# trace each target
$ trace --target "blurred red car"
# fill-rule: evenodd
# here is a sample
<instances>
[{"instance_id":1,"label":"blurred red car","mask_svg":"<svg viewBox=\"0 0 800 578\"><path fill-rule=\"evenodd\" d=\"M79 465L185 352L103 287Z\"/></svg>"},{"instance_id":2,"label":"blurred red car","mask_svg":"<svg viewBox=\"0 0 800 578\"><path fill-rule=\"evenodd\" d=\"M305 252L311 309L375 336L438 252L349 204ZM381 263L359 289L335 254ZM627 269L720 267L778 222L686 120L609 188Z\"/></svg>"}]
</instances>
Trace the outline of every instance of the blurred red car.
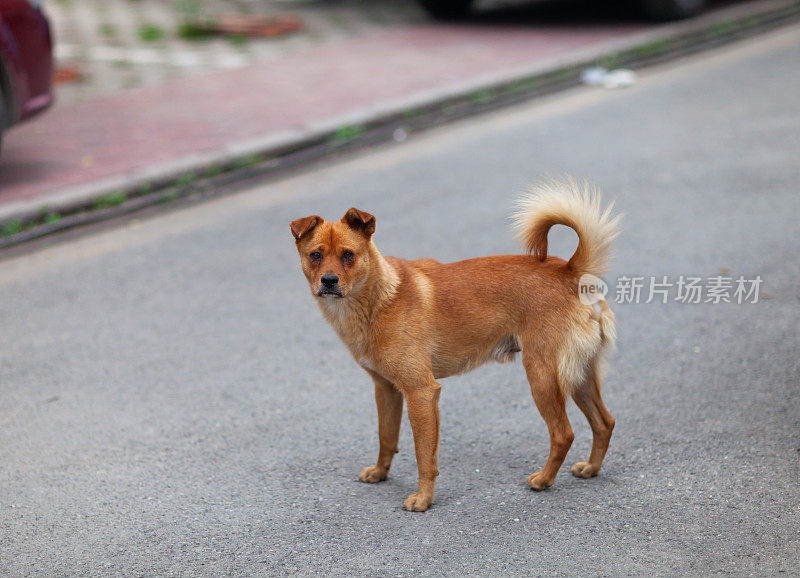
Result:
<instances>
[{"instance_id":1,"label":"blurred red car","mask_svg":"<svg viewBox=\"0 0 800 578\"><path fill-rule=\"evenodd\" d=\"M51 33L49 23L42 11L41 0L0 0L0 139L3 130L42 111L53 103L52 85L53 65Z\"/></svg>"}]
</instances>

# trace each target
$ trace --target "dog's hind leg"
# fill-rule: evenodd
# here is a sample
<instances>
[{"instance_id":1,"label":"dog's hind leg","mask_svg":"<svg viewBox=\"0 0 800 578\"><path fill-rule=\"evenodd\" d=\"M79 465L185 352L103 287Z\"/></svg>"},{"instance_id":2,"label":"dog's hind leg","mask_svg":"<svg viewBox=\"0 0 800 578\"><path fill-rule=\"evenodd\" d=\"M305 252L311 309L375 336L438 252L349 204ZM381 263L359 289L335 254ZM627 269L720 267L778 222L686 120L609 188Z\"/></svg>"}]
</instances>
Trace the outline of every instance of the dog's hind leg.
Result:
<instances>
[{"instance_id":1,"label":"dog's hind leg","mask_svg":"<svg viewBox=\"0 0 800 578\"><path fill-rule=\"evenodd\" d=\"M576 477L587 478L595 476L599 471L608 448L615 423L614 419L606 408L600 394L600 377L596 367L594 367L585 383L573 392L572 397L587 418L593 433L593 446L588 461L579 462L572 466L571 471Z\"/></svg>"},{"instance_id":2,"label":"dog's hind leg","mask_svg":"<svg viewBox=\"0 0 800 578\"><path fill-rule=\"evenodd\" d=\"M527 482L533 490L543 490L552 485L559 470L571 446L574 436L565 408L565 397L558 381L557 370L552 361L552 357L543 355L523 345L523 362L531 388L532 395L537 407L548 427L550 438L550 452L544 468L528 477Z\"/></svg>"},{"instance_id":3,"label":"dog's hind leg","mask_svg":"<svg viewBox=\"0 0 800 578\"><path fill-rule=\"evenodd\" d=\"M368 370L375 384L375 396L378 414L378 427L380 448L376 465L364 469L359 476L360 481L370 483L380 482L386 479L395 453L398 451L398 441L403 409L403 397L400 391L395 388L393 384L376 373Z\"/></svg>"}]
</instances>

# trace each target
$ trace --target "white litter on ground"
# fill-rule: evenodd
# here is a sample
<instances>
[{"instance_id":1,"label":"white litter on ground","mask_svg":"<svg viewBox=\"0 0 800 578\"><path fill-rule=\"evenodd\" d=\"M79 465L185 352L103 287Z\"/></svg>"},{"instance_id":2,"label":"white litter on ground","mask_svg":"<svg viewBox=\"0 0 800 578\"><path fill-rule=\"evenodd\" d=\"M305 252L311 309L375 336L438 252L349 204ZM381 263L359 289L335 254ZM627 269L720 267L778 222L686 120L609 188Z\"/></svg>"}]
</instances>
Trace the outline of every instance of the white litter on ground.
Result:
<instances>
[{"instance_id":1,"label":"white litter on ground","mask_svg":"<svg viewBox=\"0 0 800 578\"><path fill-rule=\"evenodd\" d=\"M599 67L591 67L582 71L581 76L581 81L585 84L592 86L601 86L608 72L605 68Z\"/></svg>"},{"instance_id":2,"label":"white litter on ground","mask_svg":"<svg viewBox=\"0 0 800 578\"><path fill-rule=\"evenodd\" d=\"M610 71L601 67L591 67L582 71L581 76L581 81L585 84L591 86L601 86L607 89L625 88L634 85L637 81L637 76L634 71L627 69L618 69Z\"/></svg>"}]
</instances>

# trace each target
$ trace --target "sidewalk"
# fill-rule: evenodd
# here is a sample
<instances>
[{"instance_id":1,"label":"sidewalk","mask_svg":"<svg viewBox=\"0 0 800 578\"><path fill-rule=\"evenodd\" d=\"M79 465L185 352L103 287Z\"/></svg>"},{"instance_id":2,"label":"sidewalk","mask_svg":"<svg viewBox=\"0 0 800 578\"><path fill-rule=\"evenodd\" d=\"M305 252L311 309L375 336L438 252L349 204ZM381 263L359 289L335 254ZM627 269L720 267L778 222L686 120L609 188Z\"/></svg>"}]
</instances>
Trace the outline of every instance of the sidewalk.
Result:
<instances>
[{"instance_id":1,"label":"sidewalk","mask_svg":"<svg viewBox=\"0 0 800 578\"><path fill-rule=\"evenodd\" d=\"M412 0L207 0L51 0L44 3L55 34L55 55L58 63L79 73L80 81L58 85L59 103L63 105L136 88L160 85L166 82L219 70L233 69L266 61L282 60L287 54L364 36L394 28L430 22L421 8ZM232 16L245 19L260 18L295 21L298 28L264 31L256 36L203 34L202 25L225 20Z\"/></svg>"},{"instance_id":2,"label":"sidewalk","mask_svg":"<svg viewBox=\"0 0 800 578\"><path fill-rule=\"evenodd\" d=\"M36 120L10 130L0 162L0 224L45 210L60 212L98 197L162 182L256 153L261 154L324 134L344 134L378 116L392 114L509 81L588 62L638 47L653 47L694 27L720 30L735 19L744 22L760 14L797 8L797 2L784 0L733 3L692 21L656 26L633 22L619 24L597 23L574 26L525 24L416 25L385 30L327 46L312 46L276 60L201 75L105 97L57 106Z\"/></svg>"}]
</instances>

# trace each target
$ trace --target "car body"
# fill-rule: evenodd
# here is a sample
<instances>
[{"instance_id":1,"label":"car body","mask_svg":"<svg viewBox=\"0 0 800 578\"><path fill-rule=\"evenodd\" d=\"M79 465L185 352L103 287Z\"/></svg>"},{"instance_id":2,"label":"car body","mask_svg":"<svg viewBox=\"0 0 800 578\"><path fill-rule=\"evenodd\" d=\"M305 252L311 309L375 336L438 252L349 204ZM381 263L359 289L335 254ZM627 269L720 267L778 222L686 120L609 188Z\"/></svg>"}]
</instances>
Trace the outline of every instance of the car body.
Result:
<instances>
[{"instance_id":1,"label":"car body","mask_svg":"<svg viewBox=\"0 0 800 578\"><path fill-rule=\"evenodd\" d=\"M42 10L40 1L26 0L0 0L0 135L6 128L33 116L49 107L53 101L52 81L53 73L52 41L49 23Z\"/></svg>"},{"instance_id":2,"label":"car body","mask_svg":"<svg viewBox=\"0 0 800 578\"><path fill-rule=\"evenodd\" d=\"M632 2L648 17L655 20L674 20L689 17L699 13L706 6L707 0L636 0ZM434 18L442 20L449 20L461 18L469 12L474 0L418 0L421 6Z\"/></svg>"}]
</instances>

